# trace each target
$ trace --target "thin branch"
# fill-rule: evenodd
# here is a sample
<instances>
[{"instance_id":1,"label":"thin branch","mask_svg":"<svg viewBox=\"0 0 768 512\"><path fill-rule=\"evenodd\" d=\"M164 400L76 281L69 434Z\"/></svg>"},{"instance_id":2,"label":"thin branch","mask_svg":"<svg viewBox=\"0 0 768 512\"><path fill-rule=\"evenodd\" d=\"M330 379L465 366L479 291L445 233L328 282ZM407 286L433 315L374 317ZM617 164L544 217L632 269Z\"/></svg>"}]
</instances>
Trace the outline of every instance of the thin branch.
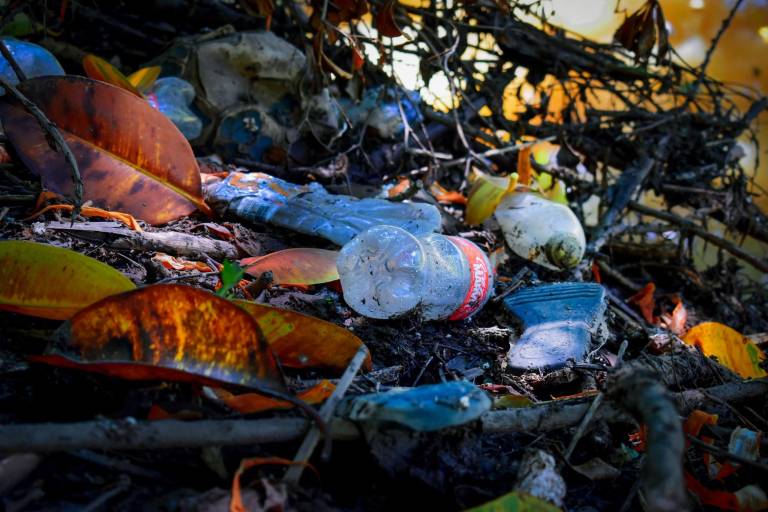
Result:
<instances>
[{"instance_id":1,"label":"thin branch","mask_svg":"<svg viewBox=\"0 0 768 512\"><path fill-rule=\"evenodd\" d=\"M753 266L760 271L768 273L768 263L757 258L748 253L735 244L709 232L691 221L683 218L671 213L657 210L633 201L627 205L632 210L639 213L655 217L677 225L681 227L688 232L708 241L714 245L723 249Z\"/></svg>"}]
</instances>

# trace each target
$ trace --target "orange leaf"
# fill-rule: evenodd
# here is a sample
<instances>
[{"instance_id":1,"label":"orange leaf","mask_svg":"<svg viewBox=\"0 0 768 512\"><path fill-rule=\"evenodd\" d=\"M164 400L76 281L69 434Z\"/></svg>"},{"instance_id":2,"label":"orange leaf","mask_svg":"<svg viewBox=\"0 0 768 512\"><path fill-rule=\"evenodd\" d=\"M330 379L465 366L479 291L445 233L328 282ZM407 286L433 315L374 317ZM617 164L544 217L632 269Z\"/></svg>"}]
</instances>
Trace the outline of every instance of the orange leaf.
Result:
<instances>
[{"instance_id":1,"label":"orange leaf","mask_svg":"<svg viewBox=\"0 0 768 512\"><path fill-rule=\"evenodd\" d=\"M120 272L101 262L67 249L25 241L1 241L0 246L0 309L50 319L63 320L69 318L82 309L108 296L136 288L134 284Z\"/></svg>"},{"instance_id":2,"label":"orange leaf","mask_svg":"<svg viewBox=\"0 0 768 512\"><path fill-rule=\"evenodd\" d=\"M446 204L452 204L467 205L467 199L464 195L457 191L450 191L441 186L439 183L435 182L429 188L430 192L438 202Z\"/></svg>"},{"instance_id":3,"label":"orange leaf","mask_svg":"<svg viewBox=\"0 0 768 512\"><path fill-rule=\"evenodd\" d=\"M667 328L678 336L684 334L686 329L687 315L687 311L682 301L678 301L672 313L667 322Z\"/></svg>"},{"instance_id":4,"label":"orange leaf","mask_svg":"<svg viewBox=\"0 0 768 512\"><path fill-rule=\"evenodd\" d=\"M628 302L634 303L640 310L645 320L651 324L656 324L657 319L653 314L655 307L654 293L656 288L655 284L650 282L637 293L628 299Z\"/></svg>"},{"instance_id":5,"label":"orange leaf","mask_svg":"<svg viewBox=\"0 0 768 512\"><path fill-rule=\"evenodd\" d=\"M59 366L72 367L132 380L170 380L220 386L222 382L260 389L283 390L284 386L273 355L251 317L240 308L228 301L203 290L181 285L160 284L108 297L80 311L57 331L44 356L33 356L31 360Z\"/></svg>"},{"instance_id":6,"label":"orange leaf","mask_svg":"<svg viewBox=\"0 0 768 512\"><path fill-rule=\"evenodd\" d=\"M214 271L207 263L190 261L179 257L174 257L164 253L156 253L152 259L159 262L164 267L168 269L180 271L186 271L195 270L206 273Z\"/></svg>"},{"instance_id":7,"label":"orange leaf","mask_svg":"<svg viewBox=\"0 0 768 512\"><path fill-rule=\"evenodd\" d=\"M523 186L530 186L532 174L531 157L532 146L528 145L520 150L518 153L517 169L518 177L518 183Z\"/></svg>"},{"instance_id":8,"label":"orange leaf","mask_svg":"<svg viewBox=\"0 0 768 512\"><path fill-rule=\"evenodd\" d=\"M294 248L275 252L262 256L245 258L239 262L246 273L256 277L267 271L271 271L273 275L274 284L291 285L307 285L327 283L339 279L336 263L338 252L329 250L310 248Z\"/></svg>"},{"instance_id":9,"label":"orange leaf","mask_svg":"<svg viewBox=\"0 0 768 512\"><path fill-rule=\"evenodd\" d=\"M402 32L395 20L394 15L394 10L398 0L388 0L385 4L376 14L374 27L375 26L381 36L394 38L402 35Z\"/></svg>"},{"instance_id":10,"label":"orange leaf","mask_svg":"<svg viewBox=\"0 0 768 512\"><path fill-rule=\"evenodd\" d=\"M317 471L311 464L305 461L295 461L279 457L255 457L253 458L243 459L233 478L231 493L230 512L250 512L243 503L242 499L240 478L245 471L250 468L262 465L282 465L286 466L297 465L301 465L311 470L319 478Z\"/></svg>"},{"instance_id":11,"label":"orange leaf","mask_svg":"<svg viewBox=\"0 0 768 512\"><path fill-rule=\"evenodd\" d=\"M685 433L693 436L698 437L701 429L704 425L717 425L718 421L718 414L712 414L696 409L690 413L684 424L683 428Z\"/></svg>"},{"instance_id":12,"label":"orange leaf","mask_svg":"<svg viewBox=\"0 0 768 512\"><path fill-rule=\"evenodd\" d=\"M234 395L223 390L217 389L214 391L219 398L232 409L243 414L251 414L276 409L290 409L296 406L292 403L271 398L255 393L247 393L238 395ZM335 389L335 385L328 380L322 380L321 382L297 395L298 398L311 405L316 405L321 403L329 397Z\"/></svg>"},{"instance_id":13,"label":"orange leaf","mask_svg":"<svg viewBox=\"0 0 768 512\"><path fill-rule=\"evenodd\" d=\"M69 76L49 76L31 79L20 84L19 89L57 125L76 158L84 181L84 198L100 208L128 213L151 224L162 224L189 214L198 209L210 215L212 210L203 202L199 170L189 143L168 118L145 101L119 88L83 77ZM26 166L41 176L44 187L60 194L73 195L70 170L63 157L49 147L36 120L15 103L0 100L0 112L7 134Z\"/></svg>"},{"instance_id":14,"label":"orange leaf","mask_svg":"<svg viewBox=\"0 0 768 512\"><path fill-rule=\"evenodd\" d=\"M715 322L704 322L690 329L682 339L686 344L699 347L705 356L715 356L720 363L745 378L760 378L768 375L760 365L766 358L765 354L749 339L737 331L725 325Z\"/></svg>"},{"instance_id":15,"label":"orange leaf","mask_svg":"<svg viewBox=\"0 0 768 512\"><path fill-rule=\"evenodd\" d=\"M245 309L256 322L273 351L280 360L282 365L291 368L327 368L343 372L363 342L348 330L326 321L307 315L262 304L235 299L235 303ZM367 370L373 368L369 354L363 366Z\"/></svg>"},{"instance_id":16,"label":"orange leaf","mask_svg":"<svg viewBox=\"0 0 768 512\"><path fill-rule=\"evenodd\" d=\"M144 97L125 75L105 60L92 54L90 54L83 58L83 67L88 77L97 80L119 87L143 99Z\"/></svg>"},{"instance_id":17,"label":"orange leaf","mask_svg":"<svg viewBox=\"0 0 768 512\"><path fill-rule=\"evenodd\" d=\"M118 221L124 224L128 227L138 232L142 232L142 229L134 217L129 214L118 212L113 212L93 207L84 206L80 210L80 215L87 217L96 217L110 219ZM23 220L30 221L49 211L58 211L62 210L70 212L74 209L74 205L59 204L47 206L35 212Z\"/></svg>"}]
</instances>

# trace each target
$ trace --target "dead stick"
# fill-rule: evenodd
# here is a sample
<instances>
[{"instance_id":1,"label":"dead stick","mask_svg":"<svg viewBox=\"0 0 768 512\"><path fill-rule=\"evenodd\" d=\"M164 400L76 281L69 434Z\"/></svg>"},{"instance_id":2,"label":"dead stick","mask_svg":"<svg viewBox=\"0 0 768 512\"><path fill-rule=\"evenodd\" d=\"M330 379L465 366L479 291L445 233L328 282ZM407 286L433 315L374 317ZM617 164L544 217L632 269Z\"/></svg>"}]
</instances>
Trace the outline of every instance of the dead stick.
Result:
<instances>
[{"instance_id":1,"label":"dead stick","mask_svg":"<svg viewBox=\"0 0 768 512\"><path fill-rule=\"evenodd\" d=\"M606 242L608 238L607 234L627 205L635 193L639 190L657 161L647 155L643 155L629 165L622 173L617 182L613 185L614 197L609 208L602 217L598 226L593 234L593 238L589 245L591 254L597 253Z\"/></svg>"},{"instance_id":2,"label":"dead stick","mask_svg":"<svg viewBox=\"0 0 768 512\"><path fill-rule=\"evenodd\" d=\"M709 452L718 457L721 458L729 459L741 464L747 465L764 473L768 474L768 465L756 461L717 447L707 443L690 434L686 434L688 441L702 449Z\"/></svg>"},{"instance_id":3,"label":"dead stick","mask_svg":"<svg viewBox=\"0 0 768 512\"><path fill-rule=\"evenodd\" d=\"M18 78L19 82L23 82L27 80L27 76L26 75L6 45L4 41L0 41L0 52L7 61L11 67Z\"/></svg>"},{"instance_id":4,"label":"dead stick","mask_svg":"<svg viewBox=\"0 0 768 512\"><path fill-rule=\"evenodd\" d=\"M605 398L605 392L600 392L594 399L587 412L580 423L571 441L564 454L565 461L568 462L578 442L586 431L596 412L602 404ZM621 364L624 354L628 347L628 341L624 340L620 347L617 359L617 367Z\"/></svg>"},{"instance_id":5,"label":"dead stick","mask_svg":"<svg viewBox=\"0 0 768 512\"><path fill-rule=\"evenodd\" d=\"M0 453L49 452L80 449L130 450L204 446L211 445L231 446L290 442L302 439L309 424L308 420L301 418L273 418L256 420L239 419L184 421L173 420L153 421L92 421L73 423L18 424L0 426ZM575 426L580 422L590 405L589 401L577 399L565 401L553 401L525 408L488 412L481 419L483 431L489 433L532 432L545 432ZM764 396L768 391L768 379L729 383L709 388L705 392L726 401L744 401ZM712 401L698 389L672 394L681 414L685 414ZM360 432L353 423L337 418L330 422L329 429L334 440L357 440ZM594 420L616 420L622 417L620 411L606 402L595 414Z\"/></svg>"},{"instance_id":6,"label":"dead stick","mask_svg":"<svg viewBox=\"0 0 768 512\"><path fill-rule=\"evenodd\" d=\"M714 245L723 249L753 266L760 271L768 273L768 264L754 257L733 243L728 241L709 232L697 225L693 222L671 213L654 209L633 201L627 205L633 211L673 223L683 228L687 231L701 238L710 242Z\"/></svg>"},{"instance_id":7,"label":"dead stick","mask_svg":"<svg viewBox=\"0 0 768 512\"><path fill-rule=\"evenodd\" d=\"M0 75L0 85L13 96L16 100L20 102L26 111L32 115L47 135L46 139L51 149L63 155L64 158L71 170L74 192L74 196L75 208L73 209L71 218L74 219L80 212L80 208L83 201L83 182L76 159L58 129L37 106L36 104L31 101L12 84Z\"/></svg>"},{"instance_id":8,"label":"dead stick","mask_svg":"<svg viewBox=\"0 0 768 512\"><path fill-rule=\"evenodd\" d=\"M641 488L645 497L647 510L669 512L689 509L683 473L683 456L685 449L685 440L679 415L675 402L664 384L660 382L656 373L643 368L634 368L625 365L610 377L610 383L607 387L607 394L616 405L633 415L639 423L646 425L647 451L644 459Z\"/></svg>"},{"instance_id":9,"label":"dead stick","mask_svg":"<svg viewBox=\"0 0 768 512\"><path fill-rule=\"evenodd\" d=\"M350 362L346 370L332 394L321 407L320 416L325 422L330 422L333 416L336 407L343 397L360 369L368 354L368 349L364 345L359 348L357 352ZM298 463L291 466L287 471L283 479L285 483L294 485L298 484L304 469L305 465L300 463L307 461L313 453L320 437L320 431L314 427L310 429L295 456L294 461ZM326 449L325 458L329 455Z\"/></svg>"}]
</instances>

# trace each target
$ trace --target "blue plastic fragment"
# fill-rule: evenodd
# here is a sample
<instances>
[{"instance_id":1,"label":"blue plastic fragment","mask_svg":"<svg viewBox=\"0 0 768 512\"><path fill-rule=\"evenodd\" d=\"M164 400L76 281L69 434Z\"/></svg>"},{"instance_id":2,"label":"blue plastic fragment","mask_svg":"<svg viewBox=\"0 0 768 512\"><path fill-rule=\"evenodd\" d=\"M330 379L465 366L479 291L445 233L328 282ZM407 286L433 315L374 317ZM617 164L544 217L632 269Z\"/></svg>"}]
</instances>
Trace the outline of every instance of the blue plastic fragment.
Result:
<instances>
[{"instance_id":1,"label":"blue plastic fragment","mask_svg":"<svg viewBox=\"0 0 768 512\"><path fill-rule=\"evenodd\" d=\"M413 126L423 121L423 116L419 108L421 98L418 92L381 86L377 86L366 90L358 104L350 106L344 101L340 102L345 106L346 114L356 125L363 124L375 129L382 137L387 138L400 137L404 132L404 127L400 110L402 104L403 113L409 125Z\"/></svg>"},{"instance_id":2,"label":"blue plastic fragment","mask_svg":"<svg viewBox=\"0 0 768 512\"><path fill-rule=\"evenodd\" d=\"M417 431L434 431L467 423L475 420L491 408L491 401L484 391L467 381L452 381L434 385L427 385L414 388L396 388L384 393L367 394L352 398L346 404L347 418L353 421L376 425L394 423L405 426Z\"/></svg>"},{"instance_id":3,"label":"blue plastic fragment","mask_svg":"<svg viewBox=\"0 0 768 512\"><path fill-rule=\"evenodd\" d=\"M203 121L189 108L195 98L195 91L193 86L185 80L175 77L165 77L157 80L147 95L147 99L151 105L169 118L189 141L200 136L203 126Z\"/></svg>"},{"instance_id":4,"label":"blue plastic fragment","mask_svg":"<svg viewBox=\"0 0 768 512\"><path fill-rule=\"evenodd\" d=\"M507 359L510 368L520 371L539 369L550 371L564 367L569 359L580 363L585 357L593 335L601 325L606 305L605 300L606 291L601 285L594 283L573 282L575 283L555 283L522 289L512 294L504 300L504 306L522 321L524 331L520 338L512 343Z\"/></svg>"},{"instance_id":5,"label":"blue plastic fragment","mask_svg":"<svg viewBox=\"0 0 768 512\"><path fill-rule=\"evenodd\" d=\"M29 42L21 41L11 37L3 37L2 39L9 51L25 74L27 78L32 78L40 76L61 75L65 74L64 70L55 57L46 49L38 45ZM0 53L0 75L12 84L18 84L19 81L14 71L6 59ZM0 95L5 93L0 87Z\"/></svg>"},{"instance_id":6,"label":"blue plastic fragment","mask_svg":"<svg viewBox=\"0 0 768 512\"><path fill-rule=\"evenodd\" d=\"M255 161L261 161L265 151L274 145L273 139L264 130L266 114L256 107L246 106L225 114L220 123L216 133L215 144L225 158L245 157Z\"/></svg>"}]
</instances>

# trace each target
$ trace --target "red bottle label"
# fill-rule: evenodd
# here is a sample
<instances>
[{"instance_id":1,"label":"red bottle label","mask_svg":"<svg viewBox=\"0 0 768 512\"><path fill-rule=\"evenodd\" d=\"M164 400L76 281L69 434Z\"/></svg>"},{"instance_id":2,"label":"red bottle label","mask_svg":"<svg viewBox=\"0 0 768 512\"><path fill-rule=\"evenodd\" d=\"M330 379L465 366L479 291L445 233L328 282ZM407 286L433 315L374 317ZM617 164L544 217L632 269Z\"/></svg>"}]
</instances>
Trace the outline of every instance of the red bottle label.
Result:
<instances>
[{"instance_id":1,"label":"red bottle label","mask_svg":"<svg viewBox=\"0 0 768 512\"><path fill-rule=\"evenodd\" d=\"M481 249L471 242L459 237L448 237L467 259L470 271L470 287L462 303L452 314L448 320L461 320L467 318L476 312L485 302L490 292L491 269L485 256Z\"/></svg>"}]
</instances>

